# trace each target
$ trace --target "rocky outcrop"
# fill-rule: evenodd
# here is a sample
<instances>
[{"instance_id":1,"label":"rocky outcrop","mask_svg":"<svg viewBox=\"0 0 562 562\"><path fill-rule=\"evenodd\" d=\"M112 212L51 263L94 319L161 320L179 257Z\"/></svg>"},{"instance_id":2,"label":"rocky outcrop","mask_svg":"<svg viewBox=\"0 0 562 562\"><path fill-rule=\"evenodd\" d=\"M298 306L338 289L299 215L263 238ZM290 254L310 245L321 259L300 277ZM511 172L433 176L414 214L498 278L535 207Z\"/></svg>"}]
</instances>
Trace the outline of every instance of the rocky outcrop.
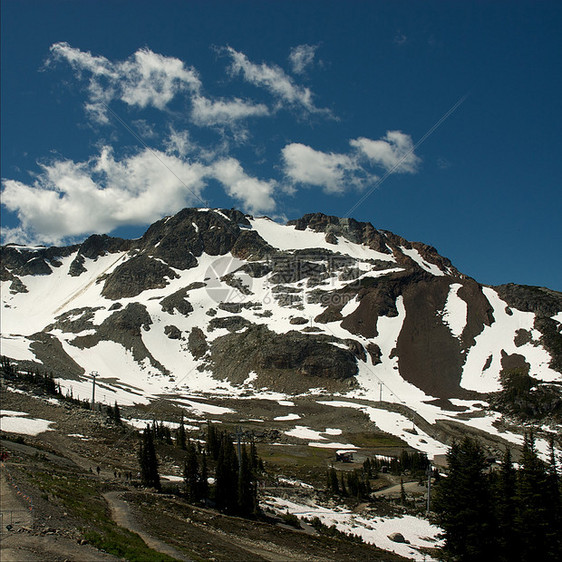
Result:
<instances>
[{"instance_id":1,"label":"rocky outcrop","mask_svg":"<svg viewBox=\"0 0 562 562\"><path fill-rule=\"evenodd\" d=\"M526 312L532 312L536 314L540 317L551 317L562 311L562 293L542 287L529 286L525 285L506 284L492 287L499 295L510 307Z\"/></svg>"},{"instance_id":2,"label":"rocky outcrop","mask_svg":"<svg viewBox=\"0 0 562 562\"><path fill-rule=\"evenodd\" d=\"M151 318L147 311L145 306L139 303L129 303L127 306L115 312L103 321L97 329L95 334L75 337L70 343L78 348L90 348L102 341L112 341L118 343L131 352L136 362L141 363L148 359L152 366L163 373L168 373L165 367L155 360L146 347L142 339L141 330L148 330L152 324Z\"/></svg>"},{"instance_id":3,"label":"rocky outcrop","mask_svg":"<svg viewBox=\"0 0 562 562\"><path fill-rule=\"evenodd\" d=\"M69 274L72 276L79 276L87 270L84 265L86 259L96 260L99 257L109 253L115 253L129 250L134 247L135 241L131 240L126 240L119 238L115 238L104 235L94 234L84 241L80 246L77 254L69 268Z\"/></svg>"},{"instance_id":4,"label":"rocky outcrop","mask_svg":"<svg viewBox=\"0 0 562 562\"><path fill-rule=\"evenodd\" d=\"M173 315L175 311L184 316L188 316L193 311L193 307L186 298L187 293L189 292L189 288L183 288L168 296L161 300L160 304L163 311Z\"/></svg>"},{"instance_id":5,"label":"rocky outcrop","mask_svg":"<svg viewBox=\"0 0 562 562\"><path fill-rule=\"evenodd\" d=\"M140 254L132 257L120 265L107 277L101 294L108 299L115 300L122 298L137 296L145 290L165 287L168 283L168 279L173 279L179 277L170 267L158 260L151 258L144 254Z\"/></svg>"},{"instance_id":6,"label":"rocky outcrop","mask_svg":"<svg viewBox=\"0 0 562 562\"><path fill-rule=\"evenodd\" d=\"M11 244L0 247L0 279L2 281L11 279L15 276L40 275L48 275L52 273L53 269L61 265L60 259L73 254L78 248L78 246L59 247L45 247L31 248Z\"/></svg>"},{"instance_id":7,"label":"rocky outcrop","mask_svg":"<svg viewBox=\"0 0 562 562\"><path fill-rule=\"evenodd\" d=\"M334 338L321 335L307 335L293 331L283 334L273 332L263 325L253 325L242 332L229 334L216 339L211 345L211 358L214 371L220 378L227 378L233 382L242 383L248 376L250 372L255 372L273 384L272 389L294 385L300 386L305 379L306 385L318 385L330 380L342 381L352 379L357 373L357 365L354 353L331 344Z\"/></svg>"},{"instance_id":8,"label":"rocky outcrop","mask_svg":"<svg viewBox=\"0 0 562 562\"><path fill-rule=\"evenodd\" d=\"M188 348L190 352L194 358L198 359L204 356L208 350L208 346L204 332L198 327L194 327L191 331L188 338Z\"/></svg>"}]
</instances>

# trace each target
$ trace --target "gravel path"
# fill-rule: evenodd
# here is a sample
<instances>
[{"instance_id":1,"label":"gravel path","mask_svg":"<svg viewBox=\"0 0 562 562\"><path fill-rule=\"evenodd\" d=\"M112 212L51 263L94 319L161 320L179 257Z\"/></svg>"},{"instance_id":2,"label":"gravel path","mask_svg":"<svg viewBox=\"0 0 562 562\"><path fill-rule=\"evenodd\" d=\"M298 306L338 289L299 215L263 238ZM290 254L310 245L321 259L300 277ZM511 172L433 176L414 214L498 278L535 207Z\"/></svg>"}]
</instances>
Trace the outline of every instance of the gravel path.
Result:
<instances>
[{"instance_id":1,"label":"gravel path","mask_svg":"<svg viewBox=\"0 0 562 562\"><path fill-rule=\"evenodd\" d=\"M128 503L120 497L122 492L115 491L104 493L103 495L110 507L113 520L120 526L125 528L137 534L141 537L148 547L152 549L181 561L192 562L189 558L171 546L155 538L144 531L136 522L133 514Z\"/></svg>"}]
</instances>

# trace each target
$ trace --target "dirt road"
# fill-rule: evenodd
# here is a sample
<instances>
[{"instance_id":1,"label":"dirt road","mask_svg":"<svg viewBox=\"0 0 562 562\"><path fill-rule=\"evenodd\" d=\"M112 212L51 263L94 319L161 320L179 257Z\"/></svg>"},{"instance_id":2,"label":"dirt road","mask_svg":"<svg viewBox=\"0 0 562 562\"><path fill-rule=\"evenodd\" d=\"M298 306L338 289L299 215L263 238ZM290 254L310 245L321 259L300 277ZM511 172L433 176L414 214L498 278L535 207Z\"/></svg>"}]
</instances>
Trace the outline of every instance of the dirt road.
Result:
<instances>
[{"instance_id":1,"label":"dirt road","mask_svg":"<svg viewBox=\"0 0 562 562\"><path fill-rule=\"evenodd\" d=\"M191 562L189 558L171 546L145 532L142 527L138 525L128 504L121 496L121 492L115 491L104 493L103 495L110 507L113 520L119 525L139 535L147 545L150 548L157 551L182 561Z\"/></svg>"}]
</instances>

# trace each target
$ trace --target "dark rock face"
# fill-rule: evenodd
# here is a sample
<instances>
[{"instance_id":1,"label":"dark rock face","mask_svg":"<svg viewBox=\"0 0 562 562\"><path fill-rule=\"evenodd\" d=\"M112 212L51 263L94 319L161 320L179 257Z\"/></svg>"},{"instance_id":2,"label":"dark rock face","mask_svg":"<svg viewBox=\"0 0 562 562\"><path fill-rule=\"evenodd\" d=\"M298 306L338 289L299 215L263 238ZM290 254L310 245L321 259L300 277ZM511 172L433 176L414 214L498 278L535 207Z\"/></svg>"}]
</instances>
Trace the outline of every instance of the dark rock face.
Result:
<instances>
[{"instance_id":1,"label":"dark rock face","mask_svg":"<svg viewBox=\"0 0 562 562\"><path fill-rule=\"evenodd\" d=\"M524 355L516 354L507 354L503 349L501 352L502 357L501 360L502 370L505 371L519 370L524 372L527 374L529 373L530 365L525 359Z\"/></svg>"},{"instance_id":2,"label":"dark rock face","mask_svg":"<svg viewBox=\"0 0 562 562\"><path fill-rule=\"evenodd\" d=\"M13 279L14 276L39 275L49 275L52 271L52 267L56 267L60 265L59 260L70 255L76 251L79 246L57 247L43 247L30 249L26 247L20 247L16 245L0 246L0 280L6 280Z\"/></svg>"},{"instance_id":3,"label":"dark rock face","mask_svg":"<svg viewBox=\"0 0 562 562\"><path fill-rule=\"evenodd\" d=\"M105 320L98 328L95 334L77 337L71 342L74 346L82 348L92 348L101 341L112 341L120 344L125 348L132 352L135 361L141 362L148 358L153 367L164 373L169 374L164 366L154 359L142 341L141 329L148 330L152 322L145 306L138 303L129 303L127 306L115 312Z\"/></svg>"},{"instance_id":4,"label":"dark rock face","mask_svg":"<svg viewBox=\"0 0 562 562\"><path fill-rule=\"evenodd\" d=\"M122 251L127 251L134 247L134 241L110 237L106 235L99 235L95 234L86 239L80 246L78 252L69 269L70 276L78 276L87 270L84 266L85 258L94 260L107 253L114 253Z\"/></svg>"},{"instance_id":5,"label":"dark rock face","mask_svg":"<svg viewBox=\"0 0 562 562\"><path fill-rule=\"evenodd\" d=\"M379 346L378 345L371 342L366 347L367 352L368 352L371 359L372 365L376 365L381 363L382 352Z\"/></svg>"},{"instance_id":6,"label":"dark rock face","mask_svg":"<svg viewBox=\"0 0 562 562\"><path fill-rule=\"evenodd\" d=\"M562 293L542 287L529 286L523 285L508 284L492 287L499 295L510 307L526 312L532 312L541 317L551 317L562 311Z\"/></svg>"},{"instance_id":7,"label":"dark rock face","mask_svg":"<svg viewBox=\"0 0 562 562\"><path fill-rule=\"evenodd\" d=\"M449 280L443 277L438 277L411 284L404 288L403 294L406 317L398 339L396 351L399 358L400 373L405 379L432 396L447 398L459 396L463 361L460 341L453 336L436 312L443 310L449 291Z\"/></svg>"},{"instance_id":8,"label":"dark rock face","mask_svg":"<svg viewBox=\"0 0 562 562\"><path fill-rule=\"evenodd\" d=\"M250 321L240 316L229 316L231 317L219 318L213 318L209 323L209 331L212 331L216 329L226 329L231 332L235 332L244 328L250 325Z\"/></svg>"},{"instance_id":9,"label":"dark rock face","mask_svg":"<svg viewBox=\"0 0 562 562\"><path fill-rule=\"evenodd\" d=\"M69 333L77 333L95 328L93 321L95 311L100 309L102 307L97 307L95 308L87 308L73 309L57 317L55 323L46 328L47 331L55 329L59 329L64 332Z\"/></svg>"},{"instance_id":10,"label":"dark rock face","mask_svg":"<svg viewBox=\"0 0 562 562\"><path fill-rule=\"evenodd\" d=\"M133 257L117 267L108 277L105 282L102 292L103 296L110 299L115 300L128 297L133 297L148 289L161 288L165 287L168 283L167 278L173 279L179 276L169 267L158 260L152 259L144 254Z\"/></svg>"},{"instance_id":11,"label":"dark rock face","mask_svg":"<svg viewBox=\"0 0 562 562\"><path fill-rule=\"evenodd\" d=\"M395 273L381 278L367 278L356 284L357 298L360 304L355 310L342 321L341 326L352 333L361 335L368 338L374 338L379 334L376 327L378 316L394 317L398 315L396 307L396 300L408 285L432 278L429 274L420 271Z\"/></svg>"},{"instance_id":12,"label":"dark rock face","mask_svg":"<svg viewBox=\"0 0 562 562\"><path fill-rule=\"evenodd\" d=\"M211 352L212 362L218 375L239 383L245 380L251 371L270 375L273 379L286 377L288 382L291 378L314 377L330 380L347 380L357 375L357 365L354 354L350 351L331 345L329 336L304 335L298 332L291 332L284 334L276 334L263 325L253 325L243 332L230 334L219 338L212 343Z\"/></svg>"},{"instance_id":13,"label":"dark rock face","mask_svg":"<svg viewBox=\"0 0 562 562\"><path fill-rule=\"evenodd\" d=\"M178 340L182 338L182 334L181 330L177 327L173 325L169 325L165 326L164 331L165 335L170 339L176 339Z\"/></svg>"},{"instance_id":14,"label":"dark rock face","mask_svg":"<svg viewBox=\"0 0 562 562\"><path fill-rule=\"evenodd\" d=\"M196 327L191 330L188 339L188 348L194 358L198 359L204 356L208 350L208 346L204 332L200 328Z\"/></svg>"},{"instance_id":15,"label":"dark rock face","mask_svg":"<svg viewBox=\"0 0 562 562\"><path fill-rule=\"evenodd\" d=\"M463 349L467 349L474 344L476 338L483 330L485 326L490 326L495 321L493 315L493 309L482 291L482 287L472 279L464 279L462 282L462 287L458 290L457 295L467 303L467 322L462 334L461 338L463 345Z\"/></svg>"},{"instance_id":16,"label":"dark rock face","mask_svg":"<svg viewBox=\"0 0 562 562\"><path fill-rule=\"evenodd\" d=\"M175 215L154 223L147 231L140 241L140 250L150 251L150 254L163 260L172 267L183 270L196 266L197 258L204 252L210 255L222 255L230 251L240 234L239 220L243 220L236 214L231 216L237 220L223 217L224 212L206 211L200 211L196 209L184 209Z\"/></svg>"},{"instance_id":17,"label":"dark rock face","mask_svg":"<svg viewBox=\"0 0 562 562\"><path fill-rule=\"evenodd\" d=\"M186 298L189 289L185 288L179 290L160 301L161 308L165 312L173 315L175 310L180 314L187 316L193 311L193 307Z\"/></svg>"},{"instance_id":18,"label":"dark rock face","mask_svg":"<svg viewBox=\"0 0 562 562\"><path fill-rule=\"evenodd\" d=\"M526 312L532 312L536 314L534 327L541 332L540 342L550 354L552 358L549 366L562 374L562 324L550 318L562 310L562 293L542 287L529 286L523 285L508 284L494 287L500 296L511 307Z\"/></svg>"},{"instance_id":19,"label":"dark rock face","mask_svg":"<svg viewBox=\"0 0 562 562\"><path fill-rule=\"evenodd\" d=\"M65 351L58 339L51 334L43 332L34 334L29 338L33 340L30 346L38 361L51 370L62 376L69 378L77 378L85 372L83 368L74 361Z\"/></svg>"},{"instance_id":20,"label":"dark rock face","mask_svg":"<svg viewBox=\"0 0 562 562\"><path fill-rule=\"evenodd\" d=\"M242 230L239 236L231 249L232 255L238 258L250 261L263 259L267 256L272 255L276 250L268 244L256 231L248 231Z\"/></svg>"}]
</instances>

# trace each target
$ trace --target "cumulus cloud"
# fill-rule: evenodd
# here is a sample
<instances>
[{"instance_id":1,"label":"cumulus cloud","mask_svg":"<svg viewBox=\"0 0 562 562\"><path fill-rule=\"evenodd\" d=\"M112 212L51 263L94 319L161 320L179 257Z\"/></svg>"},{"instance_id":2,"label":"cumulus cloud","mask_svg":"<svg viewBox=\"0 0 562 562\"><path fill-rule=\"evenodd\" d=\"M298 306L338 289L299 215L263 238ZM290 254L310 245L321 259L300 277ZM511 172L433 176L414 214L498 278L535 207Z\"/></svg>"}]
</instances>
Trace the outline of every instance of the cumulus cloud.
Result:
<instances>
[{"instance_id":1,"label":"cumulus cloud","mask_svg":"<svg viewBox=\"0 0 562 562\"><path fill-rule=\"evenodd\" d=\"M272 211L276 205L273 195L274 190L276 186L276 182L271 180L267 181L260 180L247 175L238 161L233 158L228 158L215 162L210 168L210 172L214 178L222 183L227 194L242 203L244 207L252 213Z\"/></svg>"},{"instance_id":2,"label":"cumulus cloud","mask_svg":"<svg viewBox=\"0 0 562 562\"><path fill-rule=\"evenodd\" d=\"M281 104L286 104L293 107L299 107L311 113L324 113L329 114L329 110L316 107L313 100L313 95L310 89L296 84L278 65L269 65L264 63L258 64L253 63L242 53L230 47L226 47L225 51L231 58L230 72L234 75L241 75L245 81L268 90Z\"/></svg>"},{"instance_id":3,"label":"cumulus cloud","mask_svg":"<svg viewBox=\"0 0 562 562\"><path fill-rule=\"evenodd\" d=\"M354 157L348 155L322 152L300 143L292 143L282 148L282 155L285 175L293 182L322 187L328 193L343 193L350 185L360 187L365 180L365 173Z\"/></svg>"},{"instance_id":4,"label":"cumulus cloud","mask_svg":"<svg viewBox=\"0 0 562 562\"><path fill-rule=\"evenodd\" d=\"M313 64L317 46L302 44L290 50L289 60L293 72L297 74L303 74L306 70L309 67Z\"/></svg>"},{"instance_id":5,"label":"cumulus cloud","mask_svg":"<svg viewBox=\"0 0 562 562\"><path fill-rule=\"evenodd\" d=\"M270 113L267 105L245 101L235 97L231 100L211 100L203 96L194 96L192 100L192 111L191 115L194 123L200 126L205 126L228 125L232 127L240 120L258 116L266 116Z\"/></svg>"},{"instance_id":6,"label":"cumulus cloud","mask_svg":"<svg viewBox=\"0 0 562 562\"><path fill-rule=\"evenodd\" d=\"M195 69L186 67L182 61L176 58L163 56L146 48L138 50L126 61L112 62L103 56L96 56L72 47L67 42L60 42L52 45L50 49L51 55L47 62L48 66L57 61L65 61L70 64L80 78L89 73L87 89L89 97L85 107L91 118L100 123L108 123L106 105L115 99L139 108L154 107L161 110L165 108L174 97L181 92L198 92L201 88L201 82Z\"/></svg>"},{"instance_id":7,"label":"cumulus cloud","mask_svg":"<svg viewBox=\"0 0 562 562\"><path fill-rule=\"evenodd\" d=\"M8 211L16 213L20 222L18 227L4 232L5 242L28 243L32 241L50 244L55 244L90 233L107 233L120 226L149 224L186 206L202 205L203 192L209 179L218 180L224 187L226 193L241 203L244 209L253 212L271 211L275 206L273 195L276 182L259 180L248 175L234 158L219 159L209 164L190 162L175 154L147 149L118 160L107 145L95 156L84 162L57 160L41 166L41 171L31 184L9 179L3 180L2 203Z\"/></svg>"},{"instance_id":8,"label":"cumulus cloud","mask_svg":"<svg viewBox=\"0 0 562 562\"><path fill-rule=\"evenodd\" d=\"M415 173L421 160L414 152L414 147L411 137L399 131L388 131L383 139L375 140L362 137L350 141L351 150L346 154L321 152L301 143L291 143L282 148L283 172L291 183L321 187L327 193L342 193L350 188L360 188L379 179L374 170L380 167L388 173Z\"/></svg>"},{"instance_id":9,"label":"cumulus cloud","mask_svg":"<svg viewBox=\"0 0 562 562\"><path fill-rule=\"evenodd\" d=\"M369 160L372 164L380 166L386 170L401 173L415 173L420 162L420 158L414 154L414 146L410 136L399 131L388 131L383 140L373 140L363 137L350 141L351 146L355 148Z\"/></svg>"}]
</instances>

